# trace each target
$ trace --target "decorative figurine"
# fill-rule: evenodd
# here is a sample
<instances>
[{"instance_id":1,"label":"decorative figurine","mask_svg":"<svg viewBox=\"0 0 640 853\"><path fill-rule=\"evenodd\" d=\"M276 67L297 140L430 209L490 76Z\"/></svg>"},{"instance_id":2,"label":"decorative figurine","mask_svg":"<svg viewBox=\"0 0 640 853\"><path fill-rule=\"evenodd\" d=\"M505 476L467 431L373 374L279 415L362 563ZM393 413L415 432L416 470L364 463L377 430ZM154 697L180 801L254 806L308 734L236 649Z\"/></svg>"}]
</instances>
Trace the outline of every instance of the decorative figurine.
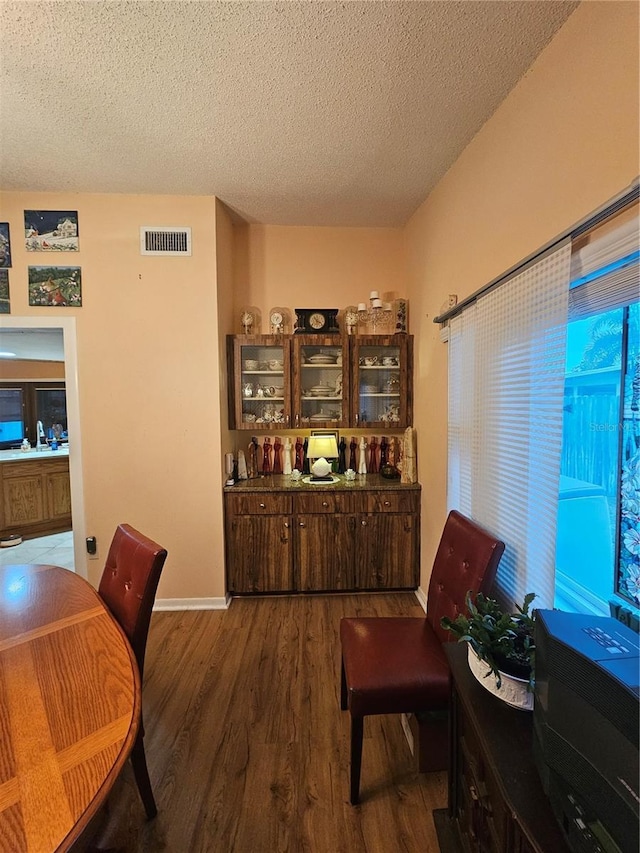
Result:
<instances>
[{"instance_id":1,"label":"decorative figurine","mask_svg":"<svg viewBox=\"0 0 640 853\"><path fill-rule=\"evenodd\" d=\"M369 461L368 470L372 473L379 473L379 456L380 448L377 442L377 439L374 435L369 442Z\"/></svg>"},{"instance_id":2,"label":"decorative figurine","mask_svg":"<svg viewBox=\"0 0 640 853\"><path fill-rule=\"evenodd\" d=\"M388 446L387 437L383 436L380 443L380 468L388 463Z\"/></svg>"},{"instance_id":3,"label":"decorative figurine","mask_svg":"<svg viewBox=\"0 0 640 853\"><path fill-rule=\"evenodd\" d=\"M271 444L271 440L268 436L264 438L263 449L263 458L262 471L266 474L272 472L271 454L273 449Z\"/></svg>"},{"instance_id":4,"label":"decorative figurine","mask_svg":"<svg viewBox=\"0 0 640 853\"><path fill-rule=\"evenodd\" d=\"M346 462L346 441L344 437L341 437L338 450L339 450L338 461L338 469L337 473L344 474L347 467Z\"/></svg>"},{"instance_id":5,"label":"decorative figurine","mask_svg":"<svg viewBox=\"0 0 640 853\"><path fill-rule=\"evenodd\" d=\"M291 442L288 435L285 440L284 446L283 461L283 474L288 475L292 474L292 468L291 455L292 447Z\"/></svg>"},{"instance_id":6,"label":"decorative figurine","mask_svg":"<svg viewBox=\"0 0 640 853\"><path fill-rule=\"evenodd\" d=\"M274 451L273 474L282 474L282 461L281 457L282 449L281 439L279 437L275 437L274 442Z\"/></svg>"},{"instance_id":7,"label":"decorative figurine","mask_svg":"<svg viewBox=\"0 0 640 853\"><path fill-rule=\"evenodd\" d=\"M351 437L350 447L349 468L356 472L357 467L356 458L357 442L355 437Z\"/></svg>"},{"instance_id":8,"label":"decorative figurine","mask_svg":"<svg viewBox=\"0 0 640 853\"><path fill-rule=\"evenodd\" d=\"M302 473L308 475L311 473L310 469L310 465L308 457L308 439L306 436L303 443L303 462Z\"/></svg>"},{"instance_id":9,"label":"decorative figurine","mask_svg":"<svg viewBox=\"0 0 640 853\"><path fill-rule=\"evenodd\" d=\"M301 438L297 436L295 446L295 455L294 468L302 473L303 467L303 442Z\"/></svg>"},{"instance_id":10,"label":"decorative figurine","mask_svg":"<svg viewBox=\"0 0 640 853\"><path fill-rule=\"evenodd\" d=\"M257 453L258 447L258 440L256 436L253 436L248 448L248 479L255 479L258 475Z\"/></svg>"},{"instance_id":11,"label":"decorative figurine","mask_svg":"<svg viewBox=\"0 0 640 853\"><path fill-rule=\"evenodd\" d=\"M359 461L358 474L366 474L367 472L366 454L367 448L367 444L365 438L361 437L359 449L360 450L359 457Z\"/></svg>"},{"instance_id":12,"label":"decorative figurine","mask_svg":"<svg viewBox=\"0 0 640 853\"><path fill-rule=\"evenodd\" d=\"M239 480L244 480L248 479L248 475L246 462L245 455L243 450L239 450L237 460L238 476Z\"/></svg>"}]
</instances>

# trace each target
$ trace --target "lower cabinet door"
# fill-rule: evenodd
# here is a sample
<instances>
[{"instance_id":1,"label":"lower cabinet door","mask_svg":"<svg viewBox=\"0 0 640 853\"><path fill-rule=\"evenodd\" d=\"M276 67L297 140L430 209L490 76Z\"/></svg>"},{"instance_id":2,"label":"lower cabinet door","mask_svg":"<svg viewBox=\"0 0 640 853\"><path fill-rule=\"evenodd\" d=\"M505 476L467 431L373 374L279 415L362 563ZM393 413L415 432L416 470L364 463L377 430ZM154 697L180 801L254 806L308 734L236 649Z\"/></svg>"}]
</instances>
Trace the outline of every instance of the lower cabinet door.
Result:
<instances>
[{"instance_id":1,"label":"lower cabinet door","mask_svg":"<svg viewBox=\"0 0 640 853\"><path fill-rule=\"evenodd\" d=\"M354 589L354 536L355 520L354 516L325 514L296 516L295 537L295 571L298 589L303 592L322 590L328 591Z\"/></svg>"},{"instance_id":2,"label":"lower cabinet door","mask_svg":"<svg viewBox=\"0 0 640 853\"><path fill-rule=\"evenodd\" d=\"M227 584L229 592L238 593L285 592L293 590L291 523L290 517L272 516L239 516L229 520L227 530Z\"/></svg>"},{"instance_id":3,"label":"lower cabinet door","mask_svg":"<svg viewBox=\"0 0 640 853\"><path fill-rule=\"evenodd\" d=\"M66 518L71 516L71 501L69 472L68 471L54 472L46 475L45 479L47 491L48 517L55 520Z\"/></svg>"},{"instance_id":4,"label":"lower cabinet door","mask_svg":"<svg viewBox=\"0 0 640 853\"><path fill-rule=\"evenodd\" d=\"M39 473L32 476L27 474L3 479L4 528L9 528L19 525L28 525L45 521L45 505L42 487L42 477Z\"/></svg>"},{"instance_id":5,"label":"lower cabinet door","mask_svg":"<svg viewBox=\"0 0 640 853\"><path fill-rule=\"evenodd\" d=\"M357 529L356 533L355 584L357 589L371 589L416 588L419 568L418 563L418 521L416 516L381 513L376 515L368 514L359 516L356 520Z\"/></svg>"}]
</instances>

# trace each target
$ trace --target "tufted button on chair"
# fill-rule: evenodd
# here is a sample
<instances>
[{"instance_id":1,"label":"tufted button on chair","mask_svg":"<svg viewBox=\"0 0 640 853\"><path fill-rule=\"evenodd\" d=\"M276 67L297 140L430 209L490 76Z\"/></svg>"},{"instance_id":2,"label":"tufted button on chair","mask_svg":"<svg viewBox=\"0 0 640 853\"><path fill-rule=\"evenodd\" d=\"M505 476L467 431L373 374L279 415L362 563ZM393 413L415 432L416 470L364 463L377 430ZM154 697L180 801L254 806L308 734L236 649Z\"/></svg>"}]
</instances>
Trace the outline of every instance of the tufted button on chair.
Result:
<instances>
[{"instance_id":1,"label":"tufted button on chair","mask_svg":"<svg viewBox=\"0 0 640 853\"><path fill-rule=\"evenodd\" d=\"M145 653L151 615L159 580L167 555L165 549L127 524L119 524L109 550L98 592L116 620L120 624L132 647L137 663L142 684ZM143 741L144 731L141 720L136 740L131 753L132 764L137 785L149 819L155 817L157 810L148 773Z\"/></svg>"},{"instance_id":2,"label":"tufted button on chair","mask_svg":"<svg viewBox=\"0 0 640 853\"><path fill-rule=\"evenodd\" d=\"M341 684L341 708L351 712L351 766L350 797L352 805L359 803L359 795L364 716L377 714L428 713L447 711L449 698L449 669L442 645L454 638L451 633L441 628L440 621L444 615L452 618L464 611L466 593L490 592L505 544L455 510L449 513L436 555L429 585L426 617L365 617L340 619L340 634L342 649ZM437 730L441 736L446 736L442 726Z\"/></svg>"}]
</instances>

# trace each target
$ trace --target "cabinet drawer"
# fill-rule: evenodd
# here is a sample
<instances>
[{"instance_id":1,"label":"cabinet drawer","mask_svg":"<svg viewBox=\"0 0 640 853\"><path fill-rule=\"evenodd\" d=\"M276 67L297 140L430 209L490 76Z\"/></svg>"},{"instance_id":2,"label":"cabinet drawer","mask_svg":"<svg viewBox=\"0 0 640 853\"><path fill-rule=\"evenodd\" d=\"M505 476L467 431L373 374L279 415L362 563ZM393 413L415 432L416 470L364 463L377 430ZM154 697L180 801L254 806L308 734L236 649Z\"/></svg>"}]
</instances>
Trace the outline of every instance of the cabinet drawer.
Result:
<instances>
[{"instance_id":1,"label":"cabinet drawer","mask_svg":"<svg viewBox=\"0 0 640 853\"><path fill-rule=\"evenodd\" d=\"M227 512L233 515L289 515L292 511L292 500L290 495L278 493L258 493L256 494L240 494L226 495L225 500Z\"/></svg>"},{"instance_id":2,"label":"cabinet drawer","mask_svg":"<svg viewBox=\"0 0 640 853\"><path fill-rule=\"evenodd\" d=\"M419 493L412 491L382 491L375 493L367 494L366 499L366 511L371 512L413 513L419 511Z\"/></svg>"},{"instance_id":3,"label":"cabinet drawer","mask_svg":"<svg viewBox=\"0 0 640 853\"><path fill-rule=\"evenodd\" d=\"M351 494L340 492L324 492L320 494L299 493L295 497L295 509L296 513L305 514L318 514L323 513L344 514L352 511L352 507Z\"/></svg>"}]
</instances>

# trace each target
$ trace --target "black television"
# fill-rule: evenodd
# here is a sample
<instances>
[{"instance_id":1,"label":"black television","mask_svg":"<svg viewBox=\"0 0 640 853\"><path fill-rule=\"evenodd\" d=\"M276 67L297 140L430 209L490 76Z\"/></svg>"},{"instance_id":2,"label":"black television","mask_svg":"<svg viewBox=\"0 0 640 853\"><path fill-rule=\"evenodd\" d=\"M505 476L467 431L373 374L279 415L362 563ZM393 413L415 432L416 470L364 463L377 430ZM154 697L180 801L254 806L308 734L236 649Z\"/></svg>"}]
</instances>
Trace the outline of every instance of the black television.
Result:
<instances>
[{"instance_id":1,"label":"black television","mask_svg":"<svg viewBox=\"0 0 640 853\"><path fill-rule=\"evenodd\" d=\"M536 610L535 641L536 645L533 755L544 788L570 849L576 853L637 853L640 849L640 776L639 757L640 709L640 644L638 635L616 619L551 610Z\"/></svg>"}]
</instances>

